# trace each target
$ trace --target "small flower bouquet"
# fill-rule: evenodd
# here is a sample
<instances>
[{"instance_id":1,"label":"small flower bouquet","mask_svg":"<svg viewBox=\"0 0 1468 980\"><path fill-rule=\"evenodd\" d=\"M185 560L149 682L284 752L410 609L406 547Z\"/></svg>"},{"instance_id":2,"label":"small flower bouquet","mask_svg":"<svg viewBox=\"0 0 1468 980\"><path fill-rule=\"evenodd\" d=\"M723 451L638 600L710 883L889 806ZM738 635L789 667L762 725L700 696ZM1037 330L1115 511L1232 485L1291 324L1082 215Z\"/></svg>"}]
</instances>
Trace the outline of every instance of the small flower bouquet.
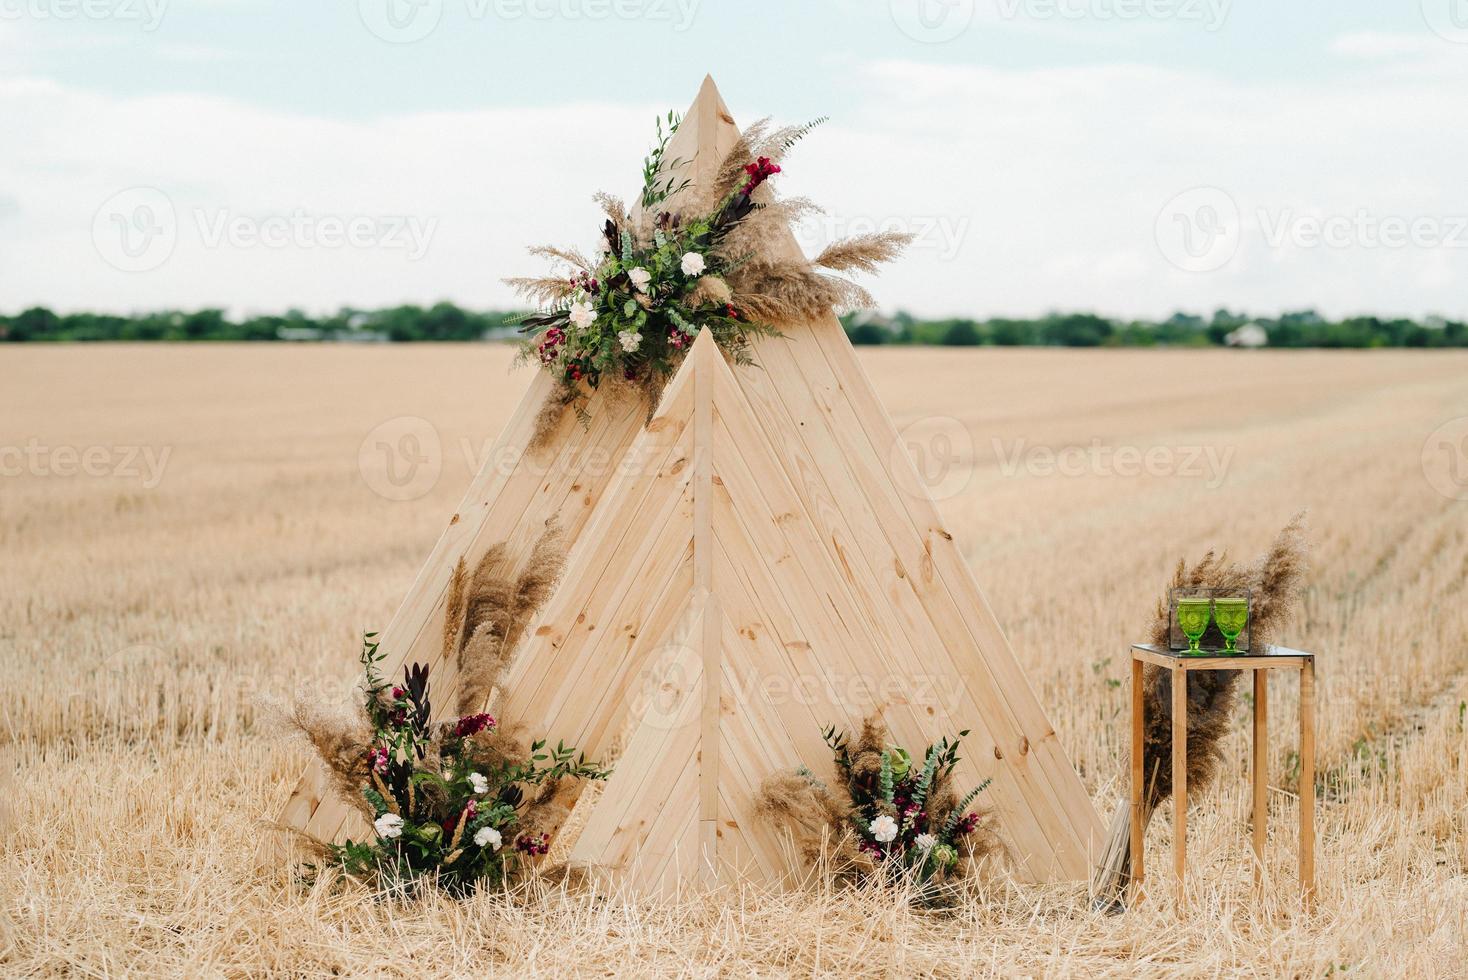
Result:
<instances>
[{"instance_id":1,"label":"small flower bouquet","mask_svg":"<svg viewBox=\"0 0 1468 980\"><path fill-rule=\"evenodd\" d=\"M680 119L669 113L666 130L659 119L657 144L645 162L640 206L634 213L609 194L596 196L606 215L592 260L573 249L541 247L531 253L565 264L564 275L506 280L524 297L542 308L522 319L522 331L529 335L523 354L557 377L560 392L541 416L539 437L568 403L585 419L584 395L609 380L639 386L655 399L700 328L705 328L738 365L753 364L751 339L778 334L780 326L807 321L836 309L871 305L871 296L857 284L813 269L870 271L899 253L911 236L888 232L857 236L831 245L812 262L787 248L789 220L816 209L804 200L776 201L767 184L787 152L824 119L771 132L761 121L740 138L721 163L710 187L695 187L678 175L689 161L665 158Z\"/></svg>"},{"instance_id":2,"label":"small flower bouquet","mask_svg":"<svg viewBox=\"0 0 1468 980\"><path fill-rule=\"evenodd\" d=\"M761 789L760 809L791 835L808 861L834 859L834 868L844 876L913 882L921 899L932 899L939 884L959 875L963 860L999 850L998 840L983 825L982 814L968 809L992 781L986 780L960 798L950 787L964 730L955 740L943 739L928 748L918 764L906 749L888 744L888 732L878 719L867 719L854 743L832 726L822 733L833 754L835 786L829 786L804 768L768 778Z\"/></svg>"},{"instance_id":3,"label":"small flower bouquet","mask_svg":"<svg viewBox=\"0 0 1468 980\"><path fill-rule=\"evenodd\" d=\"M854 756L847 736L829 727L823 734L833 753L836 772L845 782L852 801L851 823L860 841L858 848L888 870L908 870L919 883L946 876L958 865L960 840L975 831L980 821L979 814L966 809L991 784L988 779L957 800L947 788L958 760L959 741L970 733L964 729L954 741L945 738L928 748L921 765L915 765L907 749L889 746L876 751L860 743Z\"/></svg>"},{"instance_id":4,"label":"small flower bouquet","mask_svg":"<svg viewBox=\"0 0 1468 980\"><path fill-rule=\"evenodd\" d=\"M352 876L401 885L431 874L448 890L464 890L481 881L493 886L506 882L524 859L547 853L549 834L522 826L522 812L537 799L537 790L567 778L604 779L609 773L561 744L550 750L542 740L531 744L528 758L517 758L498 737L496 719L483 713L432 724L428 669L417 664L405 669L402 684L390 685L378 674L379 648L369 634L361 656L365 677L365 708L374 730L367 761L368 783L360 789L374 814L375 839L330 846L333 862Z\"/></svg>"}]
</instances>

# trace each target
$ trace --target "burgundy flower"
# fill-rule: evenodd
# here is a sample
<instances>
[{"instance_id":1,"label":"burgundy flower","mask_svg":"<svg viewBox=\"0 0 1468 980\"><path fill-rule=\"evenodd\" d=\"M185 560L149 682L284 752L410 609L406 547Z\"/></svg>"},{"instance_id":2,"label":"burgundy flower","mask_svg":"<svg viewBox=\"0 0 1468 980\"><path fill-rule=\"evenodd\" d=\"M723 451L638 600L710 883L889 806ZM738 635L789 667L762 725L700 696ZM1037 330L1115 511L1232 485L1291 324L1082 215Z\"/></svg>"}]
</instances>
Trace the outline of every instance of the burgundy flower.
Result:
<instances>
[{"instance_id":1,"label":"burgundy flower","mask_svg":"<svg viewBox=\"0 0 1468 980\"><path fill-rule=\"evenodd\" d=\"M475 735L487 728L493 728L496 724L494 718L486 712L459 718L453 730L454 737L464 738Z\"/></svg>"},{"instance_id":2,"label":"burgundy flower","mask_svg":"<svg viewBox=\"0 0 1468 980\"><path fill-rule=\"evenodd\" d=\"M527 855L536 856L548 853L549 847L549 841L548 834L543 833L536 835L523 835L516 840L516 848Z\"/></svg>"},{"instance_id":3,"label":"burgundy flower","mask_svg":"<svg viewBox=\"0 0 1468 980\"><path fill-rule=\"evenodd\" d=\"M966 835L974 831L977 827L980 820L979 814L971 812L963 817L959 822L955 830L956 835Z\"/></svg>"},{"instance_id":4,"label":"burgundy flower","mask_svg":"<svg viewBox=\"0 0 1468 980\"><path fill-rule=\"evenodd\" d=\"M771 162L769 158L763 156L758 158L756 162L745 165L744 170L750 178L744 186L741 192L748 197L756 188L771 176L781 172L781 167Z\"/></svg>"},{"instance_id":5,"label":"burgundy flower","mask_svg":"<svg viewBox=\"0 0 1468 980\"><path fill-rule=\"evenodd\" d=\"M383 747L373 747L368 754L368 760L369 768L379 773L386 772L389 760L389 753L387 749Z\"/></svg>"},{"instance_id":6,"label":"burgundy flower","mask_svg":"<svg viewBox=\"0 0 1468 980\"><path fill-rule=\"evenodd\" d=\"M405 691L401 686L396 686L392 688L391 694L393 699L400 700L405 696Z\"/></svg>"}]
</instances>

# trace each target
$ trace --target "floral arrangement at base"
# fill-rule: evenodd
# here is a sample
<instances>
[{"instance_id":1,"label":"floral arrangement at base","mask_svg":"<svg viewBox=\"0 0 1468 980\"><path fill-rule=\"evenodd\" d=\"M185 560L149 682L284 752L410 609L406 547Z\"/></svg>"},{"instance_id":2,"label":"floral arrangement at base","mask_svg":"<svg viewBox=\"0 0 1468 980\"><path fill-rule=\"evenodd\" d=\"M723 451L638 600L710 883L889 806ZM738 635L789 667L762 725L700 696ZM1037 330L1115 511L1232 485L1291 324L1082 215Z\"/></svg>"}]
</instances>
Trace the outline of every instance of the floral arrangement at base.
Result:
<instances>
[{"instance_id":1,"label":"floral arrangement at base","mask_svg":"<svg viewBox=\"0 0 1468 980\"><path fill-rule=\"evenodd\" d=\"M461 558L450 583L443 640L443 661L458 665L456 711L449 720L435 721L427 666L405 666L401 682L393 685L381 675L382 654L374 633L365 637L360 658L363 672L362 696L356 711L345 717L316 702L298 698L288 719L292 728L305 737L325 765L334 789L372 824L374 837L340 844L310 839L318 860L313 870L332 868L380 886L403 889L429 880L454 893L465 893L481 883L494 888L512 880L549 852L553 835L569 813L565 791L573 780L604 780L610 772L564 744L522 739L515 728L483 711L524 628L551 592L565 562L558 532L550 526L536 543L523 571L512 575L510 555L503 542L489 549L471 574Z\"/></svg>"},{"instance_id":2,"label":"floral arrangement at base","mask_svg":"<svg viewBox=\"0 0 1468 980\"><path fill-rule=\"evenodd\" d=\"M732 146L708 187L693 187L680 174L688 161L665 158L680 119L671 113L659 123L657 145L644 163L643 188L635 213L610 194L596 195L605 215L592 259L573 249L535 247L531 253L563 263L563 274L505 280L524 297L542 308L522 319L522 331L529 335L522 356L553 374L559 386L537 424L537 443L553 428L568 404L586 421L585 399L591 390L610 384L635 386L648 395L650 415L662 388L699 330L705 327L736 364L754 364L753 340L837 310L873 305L871 296L855 282L815 270L872 271L898 254L912 236L891 232L860 235L832 244L811 262L789 246L789 221L819 209L804 199L776 200L768 182L792 147L824 120L771 131L766 120L755 124Z\"/></svg>"},{"instance_id":3,"label":"floral arrangement at base","mask_svg":"<svg viewBox=\"0 0 1468 980\"><path fill-rule=\"evenodd\" d=\"M382 656L372 634L367 635L361 659L365 676L366 709L373 720L373 739L368 754L368 782L360 792L372 808L375 839L328 846L332 864L352 876L398 886L432 874L449 891L464 891L480 882L497 887L512 877L526 861L548 853L550 834L521 818L543 789L568 778L599 780L610 774L563 744L550 749L542 739L531 743L527 753L506 751L495 717L483 712L440 723L431 722L429 670L418 663L406 668L401 685L389 685L376 671Z\"/></svg>"},{"instance_id":4,"label":"floral arrangement at base","mask_svg":"<svg viewBox=\"0 0 1468 980\"><path fill-rule=\"evenodd\" d=\"M922 899L932 899L940 885L958 879L974 869L980 860L1003 851L983 811L969 808L990 784L988 779L959 798L951 785L963 732L954 740L945 738L927 748L918 762L906 749L889 744L890 735L878 716L866 719L855 741L831 727L822 733L833 754L834 783L827 784L805 768L772 776L760 787L760 811L791 836L805 859L813 865L824 863L838 875L849 879L913 883Z\"/></svg>"}]
</instances>

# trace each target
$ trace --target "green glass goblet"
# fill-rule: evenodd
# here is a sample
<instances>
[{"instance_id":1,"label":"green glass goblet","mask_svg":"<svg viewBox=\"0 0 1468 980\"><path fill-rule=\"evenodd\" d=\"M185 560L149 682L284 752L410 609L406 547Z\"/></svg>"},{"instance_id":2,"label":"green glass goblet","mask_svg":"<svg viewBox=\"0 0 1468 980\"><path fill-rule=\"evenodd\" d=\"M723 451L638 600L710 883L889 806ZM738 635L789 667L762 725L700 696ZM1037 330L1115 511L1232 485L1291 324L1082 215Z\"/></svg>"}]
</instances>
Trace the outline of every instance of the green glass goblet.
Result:
<instances>
[{"instance_id":1,"label":"green glass goblet","mask_svg":"<svg viewBox=\"0 0 1468 980\"><path fill-rule=\"evenodd\" d=\"M1212 600L1206 597L1180 597L1178 601L1177 614L1179 627L1189 642L1188 655L1200 655L1199 641L1207 630L1212 614Z\"/></svg>"},{"instance_id":2,"label":"green glass goblet","mask_svg":"<svg viewBox=\"0 0 1468 980\"><path fill-rule=\"evenodd\" d=\"M1226 642L1223 654L1237 654L1236 640L1247 624L1249 617L1248 599L1240 597L1223 597L1214 599L1215 611L1215 619Z\"/></svg>"}]
</instances>

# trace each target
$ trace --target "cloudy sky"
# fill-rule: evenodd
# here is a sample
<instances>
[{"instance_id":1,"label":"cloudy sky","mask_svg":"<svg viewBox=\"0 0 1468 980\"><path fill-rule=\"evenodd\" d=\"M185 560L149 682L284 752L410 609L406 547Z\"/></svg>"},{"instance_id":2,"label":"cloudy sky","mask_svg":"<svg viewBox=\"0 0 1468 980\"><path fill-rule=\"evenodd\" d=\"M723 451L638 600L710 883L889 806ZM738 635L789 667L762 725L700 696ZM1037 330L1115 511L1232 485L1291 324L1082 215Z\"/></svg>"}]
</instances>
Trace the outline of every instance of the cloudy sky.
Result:
<instances>
[{"instance_id":1,"label":"cloudy sky","mask_svg":"<svg viewBox=\"0 0 1468 980\"><path fill-rule=\"evenodd\" d=\"M449 300L480 308L512 305L500 277L540 271L523 247L543 242L591 245L597 218L593 190L633 193L656 113L685 107L710 71L738 120L833 118L791 158L780 189L817 198L829 212L800 230L806 246L881 225L918 234L912 255L872 285L884 306L926 314L1025 315L1063 308L1148 317L1227 306L1263 314L1314 306L1324 312L1468 316L1468 0L674 0L0 0L0 311L32 305L115 311L219 305L237 313Z\"/></svg>"}]
</instances>

